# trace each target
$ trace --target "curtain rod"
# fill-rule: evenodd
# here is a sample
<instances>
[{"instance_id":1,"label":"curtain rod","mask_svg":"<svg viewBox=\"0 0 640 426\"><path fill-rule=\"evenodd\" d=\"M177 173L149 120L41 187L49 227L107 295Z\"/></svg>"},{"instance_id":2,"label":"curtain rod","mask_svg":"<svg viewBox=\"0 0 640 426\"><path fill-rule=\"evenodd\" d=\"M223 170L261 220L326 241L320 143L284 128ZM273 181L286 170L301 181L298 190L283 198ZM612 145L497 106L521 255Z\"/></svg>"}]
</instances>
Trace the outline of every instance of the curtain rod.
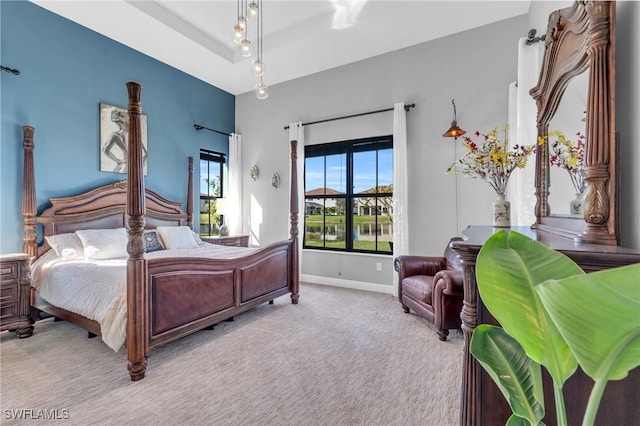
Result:
<instances>
[{"instance_id":1,"label":"curtain rod","mask_svg":"<svg viewBox=\"0 0 640 426\"><path fill-rule=\"evenodd\" d=\"M546 37L546 34L541 35L543 36L536 37L537 30L535 28L531 28L528 33L527 38L525 41L525 45L529 45L533 44L537 42L544 41Z\"/></svg>"},{"instance_id":2,"label":"curtain rod","mask_svg":"<svg viewBox=\"0 0 640 426\"><path fill-rule=\"evenodd\" d=\"M228 133L214 129L209 128L198 124L194 124L194 128L199 131L204 129L218 133L223 135L230 136L230 133Z\"/></svg>"},{"instance_id":3,"label":"curtain rod","mask_svg":"<svg viewBox=\"0 0 640 426\"><path fill-rule=\"evenodd\" d=\"M12 68L0 65L0 71L3 71L14 74L15 75L20 75L20 71L17 69Z\"/></svg>"},{"instance_id":4,"label":"curtain rod","mask_svg":"<svg viewBox=\"0 0 640 426\"><path fill-rule=\"evenodd\" d=\"M350 115L343 116L326 119L305 123L302 123L303 126L321 123L350 118L373 114L390 111L392 111L395 109L393 107L389 108ZM405 112L410 110L410 109L415 107L414 103L404 105ZM288 130L290 125L284 126L284 130Z\"/></svg>"}]
</instances>

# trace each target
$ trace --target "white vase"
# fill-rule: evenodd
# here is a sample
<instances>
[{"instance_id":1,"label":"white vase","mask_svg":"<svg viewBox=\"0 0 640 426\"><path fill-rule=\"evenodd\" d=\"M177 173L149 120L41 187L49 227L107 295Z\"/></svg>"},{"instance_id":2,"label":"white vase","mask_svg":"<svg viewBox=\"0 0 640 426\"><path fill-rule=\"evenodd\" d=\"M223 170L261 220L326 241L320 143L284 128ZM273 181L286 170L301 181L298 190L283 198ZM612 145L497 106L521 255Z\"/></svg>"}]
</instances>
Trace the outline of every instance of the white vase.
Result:
<instances>
[{"instance_id":1,"label":"white vase","mask_svg":"<svg viewBox=\"0 0 640 426\"><path fill-rule=\"evenodd\" d=\"M585 194L580 192L576 193L576 197L574 200L570 201L570 214L575 215L582 215L583 213L583 209Z\"/></svg>"},{"instance_id":2,"label":"white vase","mask_svg":"<svg viewBox=\"0 0 640 426\"><path fill-rule=\"evenodd\" d=\"M506 200L504 194L498 194L498 198L493 204L493 227L510 227L510 202Z\"/></svg>"}]
</instances>

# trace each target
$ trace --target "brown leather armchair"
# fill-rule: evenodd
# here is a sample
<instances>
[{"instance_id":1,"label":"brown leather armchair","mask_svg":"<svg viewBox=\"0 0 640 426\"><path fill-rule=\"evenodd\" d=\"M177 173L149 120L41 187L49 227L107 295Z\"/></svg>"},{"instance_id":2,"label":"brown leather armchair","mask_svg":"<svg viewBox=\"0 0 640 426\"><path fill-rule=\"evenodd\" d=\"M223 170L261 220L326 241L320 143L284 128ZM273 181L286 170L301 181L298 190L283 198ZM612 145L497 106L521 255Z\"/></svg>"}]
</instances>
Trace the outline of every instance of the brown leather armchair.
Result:
<instances>
[{"instance_id":1,"label":"brown leather armchair","mask_svg":"<svg viewBox=\"0 0 640 426\"><path fill-rule=\"evenodd\" d=\"M463 302L463 276L462 265L456 253L455 253L448 244L442 257L406 255L398 256L394 261L394 267L399 276L399 300L406 314L412 310L418 315L433 323L440 340L445 341L451 329L459 329L461 325L460 315ZM455 237L451 241L461 240L461 238Z\"/></svg>"}]
</instances>

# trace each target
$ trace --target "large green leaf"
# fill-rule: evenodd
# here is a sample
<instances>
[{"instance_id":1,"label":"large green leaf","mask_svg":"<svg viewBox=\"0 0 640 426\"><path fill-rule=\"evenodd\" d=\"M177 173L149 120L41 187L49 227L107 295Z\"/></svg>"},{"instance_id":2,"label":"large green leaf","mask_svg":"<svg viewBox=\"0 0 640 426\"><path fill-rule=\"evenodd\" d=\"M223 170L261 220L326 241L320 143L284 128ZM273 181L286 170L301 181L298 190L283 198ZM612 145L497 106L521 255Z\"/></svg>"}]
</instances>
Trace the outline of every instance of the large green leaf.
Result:
<instances>
[{"instance_id":1,"label":"large green leaf","mask_svg":"<svg viewBox=\"0 0 640 426\"><path fill-rule=\"evenodd\" d=\"M528 356L548 370L557 386L561 386L576 370L577 362L555 326L542 306L538 296L534 289L538 284L550 279L560 279L584 273L580 267L567 257L515 231L507 232L503 230L492 235L484 244L477 258L476 273L478 288L482 300L489 311L499 322L507 333L517 340Z\"/></svg>"},{"instance_id":2,"label":"large green leaf","mask_svg":"<svg viewBox=\"0 0 640 426\"><path fill-rule=\"evenodd\" d=\"M534 425L538 425L544 416L544 401L540 365L530 359L519 344L501 328L490 325L482 324L474 330L470 344L470 351L496 383L516 416L526 420ZM507 424L515 425L528 423L512 417Z\"/></svg>"},{"instance_id":3,"label":"large green leaf","mask_svg":"<svg viewBox=\"0 0 640 426\"><path fill-rule=\"evenodd\" d=\"M595 380L618 380L626 377L630 370L640 365L640 263L560 280L549 280L535 288L544 306L574 354L585 373Z\"/></svg>"},{"instance_id":4,"label":"large green leaf","mask_svg":"<svg viewBox=\"0 0 640 426\"><path fill-rule=\"evenodd\" d=\"M512 414L509 418L505 424L505 426L530 426L533 424L526 419L525 419L514 414ZM542 426L546 425L542 422L538 422L537 426Z\"/></svg>"}]
</instances>

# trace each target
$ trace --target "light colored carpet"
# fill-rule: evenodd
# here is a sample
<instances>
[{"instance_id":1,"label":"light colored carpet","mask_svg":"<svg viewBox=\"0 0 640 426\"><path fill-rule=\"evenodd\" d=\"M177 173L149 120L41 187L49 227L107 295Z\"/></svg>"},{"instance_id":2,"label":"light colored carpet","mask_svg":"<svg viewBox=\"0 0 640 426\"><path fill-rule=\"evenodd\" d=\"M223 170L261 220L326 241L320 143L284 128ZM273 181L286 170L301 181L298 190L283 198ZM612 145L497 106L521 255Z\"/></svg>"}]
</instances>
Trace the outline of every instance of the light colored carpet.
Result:
<instances>
[{"instance_id":1,"label":"light colored carpet","mask_svg":"<svg viewBox=\"0 0 640 426\"><path fill-rule=\"evenodd\" d=\"M124 348L116 354L98 338L88 339L86 332L68 323L45 320L36 324L34 336L18 340L13 333L5 332L0 335L1 374L0 397L0 421L3 425L34 424L34 420L15 420L11 410L31 409L34 417L42 410L57 410L58 417L69 416L54 423L68 425L458 425L463 341L461 332L453 332L446 343L439 341L432 326L416 315L404 313L396 298L389 295L317 285L301 284L300 304L291 306L288 295L277 299L273 305L263 305L236 317L235 321L218 324L212 332L204 330L151 351L145 380L133 383L129 379ZM37 424L50 423L41 419Z\"/></svg>"}]
</instances>

